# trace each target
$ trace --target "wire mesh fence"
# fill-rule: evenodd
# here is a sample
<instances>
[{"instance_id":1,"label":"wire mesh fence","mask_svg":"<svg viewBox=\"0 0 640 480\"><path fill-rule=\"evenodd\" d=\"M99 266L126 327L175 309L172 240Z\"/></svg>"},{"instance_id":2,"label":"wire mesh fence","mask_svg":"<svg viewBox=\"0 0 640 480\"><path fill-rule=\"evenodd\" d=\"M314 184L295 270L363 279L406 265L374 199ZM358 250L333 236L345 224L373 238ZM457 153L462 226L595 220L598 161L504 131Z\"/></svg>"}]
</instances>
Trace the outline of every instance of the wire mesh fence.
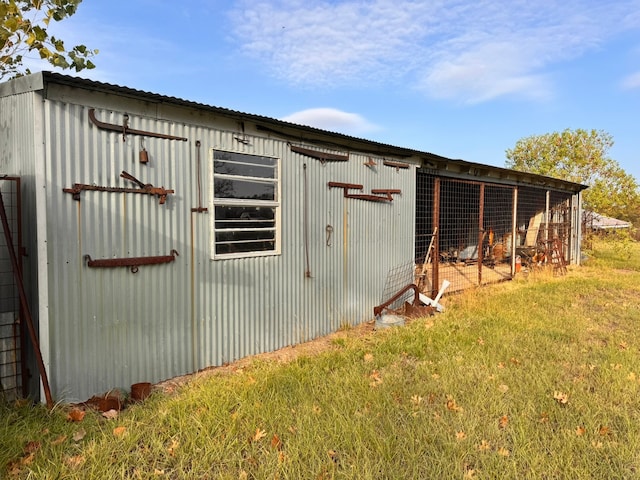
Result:
<instances>
[{"instance_id":1,"label":"wire mesh fence","mask_svg":"<svg viewBox=\"0 0 640 480\"><path fill-rule=\"evenodd\" d=\"M3 227L0 224L0 280L0 397L9 401L22 397L25 373L22 355L24 348L24 337L21 330L21 313L19 297ZM0 181L0 187L5 207L13 245L16 252L21 252L20 205L20 184L19 179L11 177L2 177Z\"/></svg>"},{"instance_id":2,"label":"wire mesh fence","mask_svg":"<svg viewBox=\"0 0 640 480\"><path fill-rule=\"evenodd\" d=\"M543 188L507 185L478 181L440 177L434 173L418 170L417 181L415 240L415 272L417 283L424 292L434 294L445 279L450 283L449 292L509 279L522 270L550 264L563 266L568 259L571 231L571 193L551 191Z\"/></svg>"}]
</instances>

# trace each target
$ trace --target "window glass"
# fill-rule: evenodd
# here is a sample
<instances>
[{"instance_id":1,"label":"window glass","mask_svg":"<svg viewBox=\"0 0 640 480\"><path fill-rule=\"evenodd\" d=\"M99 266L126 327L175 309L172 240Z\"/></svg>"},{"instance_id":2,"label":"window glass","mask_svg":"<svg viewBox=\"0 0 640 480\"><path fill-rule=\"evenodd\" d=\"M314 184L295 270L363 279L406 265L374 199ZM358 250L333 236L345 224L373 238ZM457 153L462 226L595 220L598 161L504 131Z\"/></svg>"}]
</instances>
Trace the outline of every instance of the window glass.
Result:
<instances>
[{"instance_id":1,"label":"window glass","mask_svg":"<svg viewBox=\"0 0 640 480\"><path fill-rule=\"evenodd\" d=\"M213 258L233 258L257 255L265 255L279 253L278 236L279 220L278 159L269 157L250 155L232 152L214 151L213 156Z\"/></svg>"}]
</instances>

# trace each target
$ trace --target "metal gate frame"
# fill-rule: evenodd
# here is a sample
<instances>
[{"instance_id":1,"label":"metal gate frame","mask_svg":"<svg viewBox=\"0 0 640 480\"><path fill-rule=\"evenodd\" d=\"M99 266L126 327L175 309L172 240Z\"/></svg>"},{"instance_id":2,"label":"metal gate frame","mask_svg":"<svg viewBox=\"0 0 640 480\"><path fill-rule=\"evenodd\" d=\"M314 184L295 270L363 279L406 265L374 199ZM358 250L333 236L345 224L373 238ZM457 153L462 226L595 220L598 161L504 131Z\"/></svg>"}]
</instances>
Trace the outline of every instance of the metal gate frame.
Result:
<instances>
[{"instance_id":1,"label":"metal gate frame","mask_svg":"<svg viewBox=\"0 0 640 480\"><path fill-rule=\"evenodd\" d=\"M18 288L10 259L4 233L0 237L0 395L8 401L28 397L28 378L29 374L25 357L27 344L26 333L23 327L24 312L19 297ZM22 231L21 184L20 177L2 176L0 185L7 213L7 219L10 228L15 250L21 257L24 253ZM22 274L22 264L18 261L18 266Z\"/></svg>"}]
</instances>

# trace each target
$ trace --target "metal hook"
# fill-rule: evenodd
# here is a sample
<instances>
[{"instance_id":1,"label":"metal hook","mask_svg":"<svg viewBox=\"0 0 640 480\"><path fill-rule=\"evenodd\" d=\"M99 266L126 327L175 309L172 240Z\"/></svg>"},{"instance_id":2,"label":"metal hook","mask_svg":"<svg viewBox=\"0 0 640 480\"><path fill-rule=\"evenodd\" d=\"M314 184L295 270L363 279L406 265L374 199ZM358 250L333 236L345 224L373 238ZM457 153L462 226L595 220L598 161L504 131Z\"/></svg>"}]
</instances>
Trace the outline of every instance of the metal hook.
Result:
<instances>
[{"instance_id":1,"label":"metal hook","mask_svg":"<svg viewBox=\"0 0 640 480\"><path fill-rule=\"evenodd\" d=\"M327 238L326 240L326 244L329 248L332 244L331 241L331 237L333 233L334 229L332 225L328 224L326 227Z\"/></svg>"}]
</instances>

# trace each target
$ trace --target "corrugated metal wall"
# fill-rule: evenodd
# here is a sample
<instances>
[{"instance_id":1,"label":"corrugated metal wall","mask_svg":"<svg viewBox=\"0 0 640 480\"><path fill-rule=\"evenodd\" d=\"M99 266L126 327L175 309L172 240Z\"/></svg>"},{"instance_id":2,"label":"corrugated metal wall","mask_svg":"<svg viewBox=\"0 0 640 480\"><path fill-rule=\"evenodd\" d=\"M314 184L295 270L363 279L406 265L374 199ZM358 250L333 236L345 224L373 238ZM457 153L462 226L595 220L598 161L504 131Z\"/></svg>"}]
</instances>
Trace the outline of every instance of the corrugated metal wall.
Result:
<instances>
[{"instance_id":1,"label":"corrugated metal wall","mask_svg":"<svg viewBox=\"0 0 640 480\"><path fill-rule=\"evenodd\" d=\"M38 317L37 300L38 296L37 267L36 202L35 195L36 187L36 148L40 125L37 110L42 103L39 94L32 92L16 95L0 96L0 166L0 173L20 177L22 195L21 202L22 218L22 234L26 257L22 258L23 274L28 300L32 306L31 311L32 319L37 325ZM39 380L37 367L31 344L28 341L24 360L31 373L28 389L36 398L39 391Z\"/></svg>"},{"instance_id":2,"label":"corrugated metal wall","mask_svg":"<svg viewBox=\"0 0 640 480\"><path fill-rule=\"evenodd\" d=\"M137 162L142 138L100 130L88 122L88 101L48 101L45 106L48 231L49 314L52 390L58 399L79 400L115 387L127 388L136 381L156 381L304 341L372 318L372 307L379 303L387 272L402 262L412 262L415 200L415 170L386 167L379 158L375 167L364 166L369 157L352 152L348 162L324 162L291 152L286 141L249 134L247 145L236 141L228 125L199 115L197 124L167 119L153 113L160 107L132 103L128 108L130 128L188 137L187 143L146 137L143 143L151 158L147 166ZM198 205L196 140L201 141L200 156L203 206L208 206L211 180L207 174L210 148L276 156L281 159L282 255L241 259L211 260L210 242L211 214L190 211ZM61 190L77 183L124 187L133 185L118 176L123 169L144 182L176 190L162 206L154 196L82 191L79 202ZM173 248L180 253L174 263L141 267L135 275L126 268L88 268L83 257L89 255L94 259L167 255ZM376 188L402 189L390 204L344 198L342 189L328 189L329 181L363 184L365 194ZM124 109L110 110L106 108L95 109L100 121L121 125ZM113 99L113 105L122 105L122 99ZM327 225L334 231L328 239ZM99 103L109 105L109 97Z\"/></svg>"}]
</instances>

